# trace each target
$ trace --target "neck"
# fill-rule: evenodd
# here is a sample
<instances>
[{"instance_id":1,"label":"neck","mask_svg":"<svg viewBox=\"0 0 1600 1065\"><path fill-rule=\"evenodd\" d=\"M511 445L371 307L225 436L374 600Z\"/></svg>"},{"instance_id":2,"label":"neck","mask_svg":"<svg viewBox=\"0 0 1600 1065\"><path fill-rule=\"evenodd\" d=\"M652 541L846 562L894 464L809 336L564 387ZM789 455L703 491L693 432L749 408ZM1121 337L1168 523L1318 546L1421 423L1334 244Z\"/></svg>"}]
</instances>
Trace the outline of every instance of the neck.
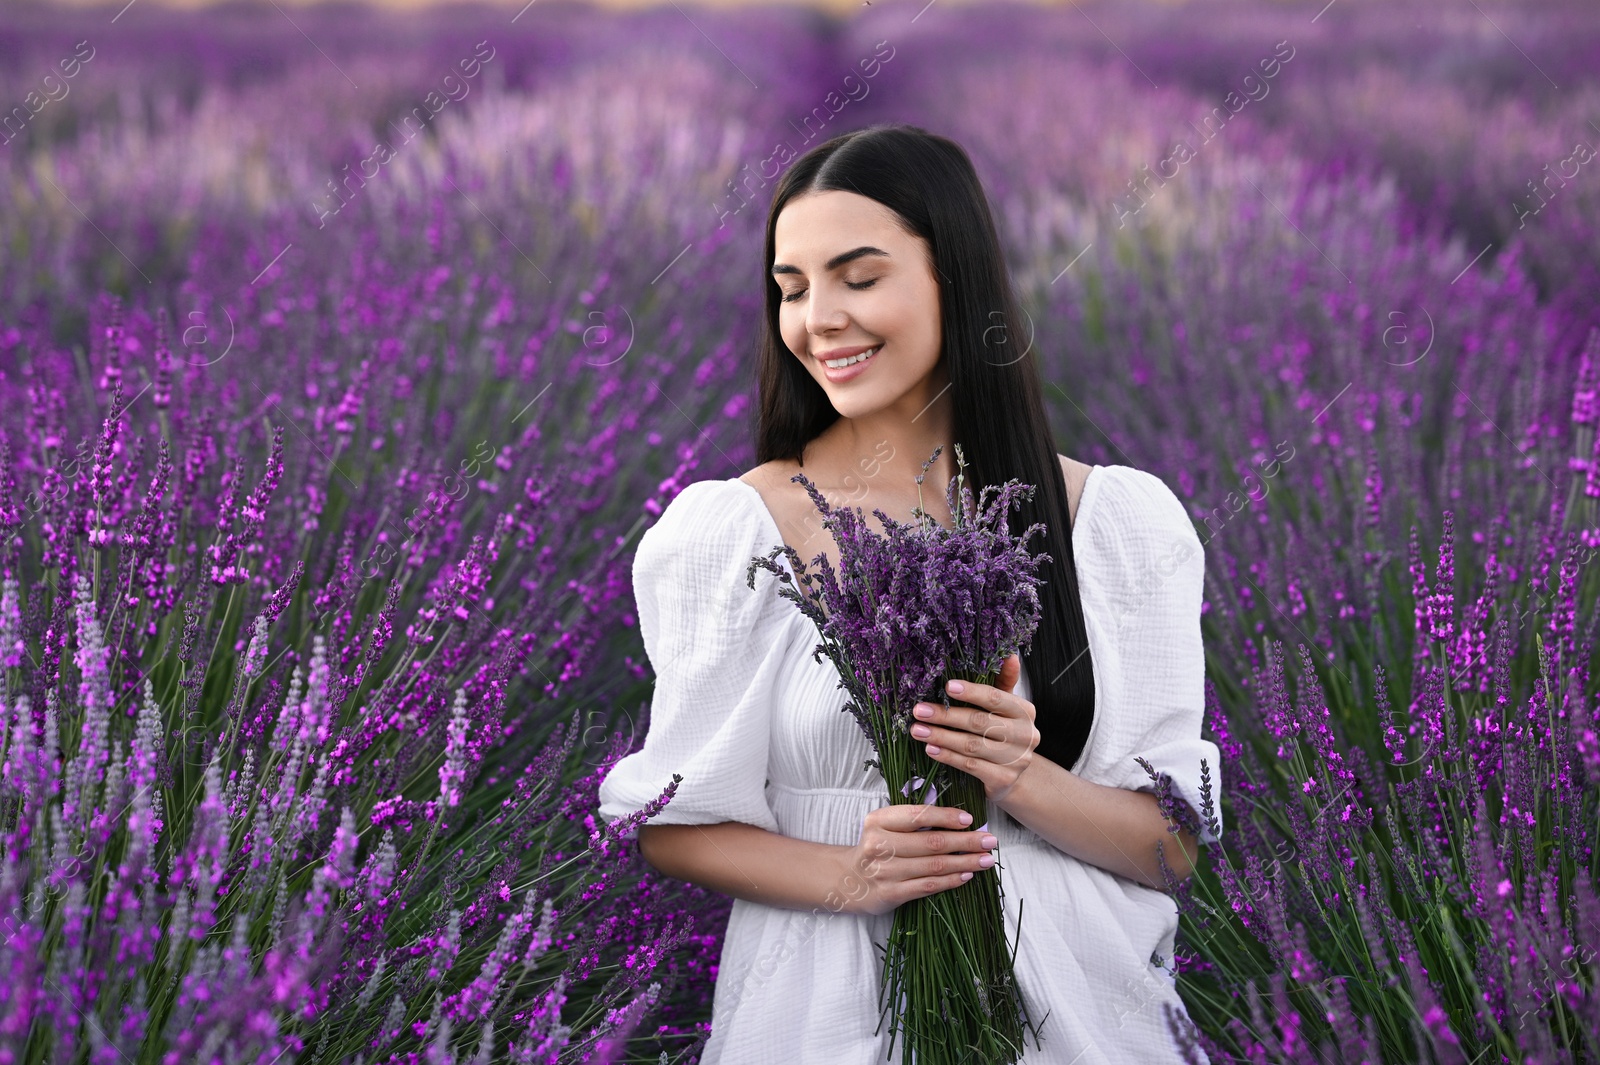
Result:
<instances>
[{"instance_id":1,"label":"neck","mask_svg":"<svg viewBox=\"0 0 1600 1065\"><path fill-rule=\"evenodd\" d=\"M948 485L958 468L953 447L953 405L942 365L921 387L915 388L887 407L858 417L841 417L807 449L807 455L832 472L847 494L854 494L864 485L868 493L895 499L917 498L916 477L923 475L923 465L938 447L942 449L922 480L921 497L923 506L936 515L946 510L942 502Z\"/></svg>"}]
</instances>

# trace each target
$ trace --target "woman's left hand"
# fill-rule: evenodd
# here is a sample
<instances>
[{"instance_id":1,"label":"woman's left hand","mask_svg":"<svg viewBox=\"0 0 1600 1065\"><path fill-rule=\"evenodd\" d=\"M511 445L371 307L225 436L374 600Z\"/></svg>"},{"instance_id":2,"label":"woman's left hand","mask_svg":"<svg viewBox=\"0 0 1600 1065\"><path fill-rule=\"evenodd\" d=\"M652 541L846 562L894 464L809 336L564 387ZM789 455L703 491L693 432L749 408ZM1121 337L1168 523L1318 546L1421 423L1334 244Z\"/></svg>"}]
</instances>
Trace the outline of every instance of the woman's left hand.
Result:
<instances>
[{"instance_id":1,"label":"woman's left hand","mask_svg":"<svg viewBox=\"0 0 1600 1065\"><path fill-rule=\"evenodd\" d=\"M927 742L927 753L934 760L971 774L983 782L988 800L999 803L1006 798L1030 764L1041 737L1035 725L1035 704L1013 693L1021 673L1020 655L1014 654L1005 660L995 686L969 681L950 681L945 691L953 698L972 707L924 703L915 704L911 736Z\"/></svg>"}]
</instances>

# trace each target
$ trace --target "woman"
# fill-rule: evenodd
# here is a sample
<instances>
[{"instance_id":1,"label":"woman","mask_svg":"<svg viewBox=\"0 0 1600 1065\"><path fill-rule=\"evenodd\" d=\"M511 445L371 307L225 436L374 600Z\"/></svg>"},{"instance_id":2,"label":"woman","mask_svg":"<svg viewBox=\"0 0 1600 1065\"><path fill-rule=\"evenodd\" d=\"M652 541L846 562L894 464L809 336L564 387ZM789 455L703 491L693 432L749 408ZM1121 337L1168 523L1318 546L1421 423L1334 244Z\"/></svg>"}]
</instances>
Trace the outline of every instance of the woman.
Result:
<instances>
[{"instance_id":1,"label":"woman","mask_svg":"<svg viewBox=\"0 0 1600 1065\"><path fill-rule=\"evenodd\" d=\"M1018 316L988 204L969 158L953 141L899 124L844 134L799 157L778 186L767 224L766 331L761 348L757 467L739 477L689 484L641 539L633 569L642 638L658 679L643 749L617 762L600 788L602 817L619 818L654 800L675 772L684 778L669 805L638 833L643 856L662 872L733 896L703 1063L865 1065L888 1058L889 1036L876 1007L882 955L895 905L956 886L999 856L1018 981L1040 1040L1021 1059L1029 1065L1181 1061L1173 1031L1190 1026L1172 982L1176 905L1165 890L1222 831L1218 820L1172 834L1137 757L1173 778L1173 794L1200 811L1202 758L1217 784L1218 749L1202 739L1201 546L1182 505L1156 476L1127 466L1087 466L1055 453L1033 354L1016 350ZM817 632L761 569L747 586L748 561L784 541L808 559L835 551L795 473L804 472L830 501L910 521L921 464L944 444L926 484L942 488L955 475L953 443L961 442L974 490L1015 477L1038 488L1032 501L1011 513L1013 531L1046 522L1043 616L1028 654L1009 659L995 686L973 684L924 716L929 755L980 777L988 792L988 824L971 826L951 807L892 805L863 735L847 713L832 662L813 658ZM936 519L951 524L942 490L922 497Z\"/></svg>"}]
</instances>

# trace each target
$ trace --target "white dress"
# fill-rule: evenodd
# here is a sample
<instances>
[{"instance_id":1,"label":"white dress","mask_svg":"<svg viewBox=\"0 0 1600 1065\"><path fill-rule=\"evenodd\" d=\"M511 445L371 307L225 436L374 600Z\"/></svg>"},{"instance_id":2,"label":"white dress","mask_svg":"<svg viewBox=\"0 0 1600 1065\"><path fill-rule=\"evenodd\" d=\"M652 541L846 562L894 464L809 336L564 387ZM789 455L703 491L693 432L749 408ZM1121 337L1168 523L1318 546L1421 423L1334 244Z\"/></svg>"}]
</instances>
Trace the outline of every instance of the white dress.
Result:
<instances>
[{"instance_id":1,"label":"white dress","mask_svg":"<svg viewBox=\"0 0 1600 1065\"><path fill-rule=\"evenodd\" d=\"M640 630L657 679L643 748L617 762L599 787L600 816L609 821L636 811L659 796L675 772L684 779L655 824L702 824L739 821L803 840L855 846L867 812L888 804L887 785L865 762L871 747L849 714L833 662L812 660L819 634L766 570L757 569L754 591L745 584L748 561L783 542L758 490L734 477L690 483L640 541L632 571ZM1204 553L1183 505L1158 477L1130 466L1093 466L1083 489L1072 537L1096 688L1092 730L1072 772L1096 784L1153 791L1138 755L1172 776L1174 792L1200 812L1201 758L1207 759L1219 828L1221 780L1217 746L1201 738L1204 670L1200 625ZM1017 943L1018 904L1026 900L1014 965L1041 1046L1027 1034L1024 1065L1111 1065L1182 1060L1165 1022L1164 1002L1183 1009L1171 976L1178 908L1169 895L1070 856L989 806L988 829L997 836L1008 936ZM892 917L788 909L735 899L720 958L704 1065L863 1065L890 1060L887 1022L877 1035L880 955ZM1029 698L1025 672L1016 693Z\"/></svg>"}]
</instances>

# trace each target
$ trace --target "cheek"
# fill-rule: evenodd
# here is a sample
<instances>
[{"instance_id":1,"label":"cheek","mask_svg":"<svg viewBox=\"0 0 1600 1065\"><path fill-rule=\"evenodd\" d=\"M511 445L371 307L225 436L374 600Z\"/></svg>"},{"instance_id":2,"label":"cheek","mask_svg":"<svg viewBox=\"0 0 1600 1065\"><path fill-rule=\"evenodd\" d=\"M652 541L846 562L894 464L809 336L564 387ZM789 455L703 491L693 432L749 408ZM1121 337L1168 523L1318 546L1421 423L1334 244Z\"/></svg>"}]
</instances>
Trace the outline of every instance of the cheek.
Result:
<instances>
[{"instance_id":1,"label":"cheek","mask_svg":"<svg viewBox=\"0 0 1600 1065\"><path fill-rule=\"evenodd\" d=\"M940 346L940 327L937 310L937 294L935 290L926 300L920 295L885 308L884 330L901 343L902 363L910 374L920 375L930 370L938 361Z\"/></svg>"},{"instance_id":2,"label":"cheek","mask_svg":"<svg viewBox=\"0 0 1600 1065\"><path fill-rule=\"evenodd\" d=\"M779 331L781 339L792 354L803 355L807 348L805 337L804 321L801 315L786 308L781 308L779 312Z\"/></svg>"}]
</instances>

